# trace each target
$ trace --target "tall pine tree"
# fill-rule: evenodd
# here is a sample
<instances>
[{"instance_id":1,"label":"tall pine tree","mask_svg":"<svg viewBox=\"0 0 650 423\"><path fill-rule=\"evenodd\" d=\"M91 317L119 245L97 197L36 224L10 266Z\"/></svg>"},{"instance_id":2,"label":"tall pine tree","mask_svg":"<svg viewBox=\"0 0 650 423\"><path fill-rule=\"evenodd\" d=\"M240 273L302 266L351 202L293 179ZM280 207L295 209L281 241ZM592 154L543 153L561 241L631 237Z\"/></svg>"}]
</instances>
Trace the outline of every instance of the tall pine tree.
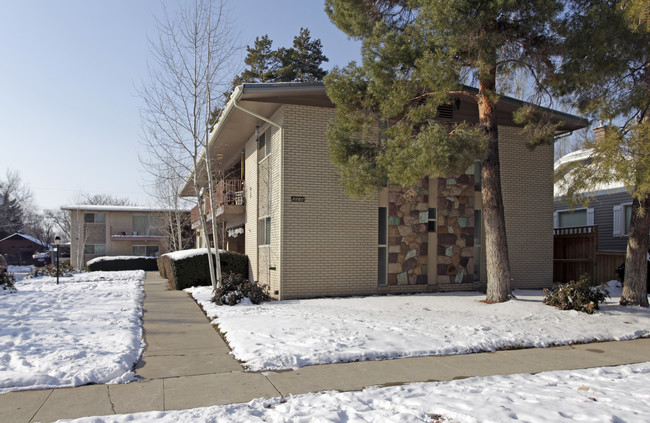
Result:
<instances>
[{"instance_id":1,"label":"tall pine tree","mask_svg":"<svg viewBox=\"0 0 650 423\"><path fill-rule=\"evenodd\" d=\"M301 27L300 34L294 37L293 46L289 48L272 49L272 42L267 35L257 37L253 46L248 46L245 61L247 68L233 80L232 89L240 84L248 82L290 82L321 81L327 72L320 66L329 59L322 53L322 42L318 39L313 40L309 30ZM229 97L231 91L225 95Z\"/></svg>"},{"instance_id":2,"label":"tall pine tree","mask_svg":"<svg viewBox=\"0 0 650 423\"><path fill-rule=\"evenodd\" d=\"M557 46L548 25L562 11L558 0L517 1L439 0L325 0L326 10L332 21L347 34L362 41L363 64L352 63L343 69L335 69L325 78L328 94L337 107L336 118L328 133L332 158L339 168L349 191L359 193L372 192L387 179L407 187L423 176L442 176L463 170L477 158L481 159L482 192L487 264L487 302L507 301L511 292L511 277L501 189L497 108L498 103L497 80L507 80L512 69L527 68L538 82L555 69L551 57ZM468 96L477 102L480 123L476 125L458 124L444 126L434 121L439 106L449 102L449 94ZM383 143L377 142L376 129L379 121L388 123ZM470 78L477 82L478 92L466 90L461 82ZM540 140L550 142L554 128L549 127Z\"/></svg>"}]
</instances>

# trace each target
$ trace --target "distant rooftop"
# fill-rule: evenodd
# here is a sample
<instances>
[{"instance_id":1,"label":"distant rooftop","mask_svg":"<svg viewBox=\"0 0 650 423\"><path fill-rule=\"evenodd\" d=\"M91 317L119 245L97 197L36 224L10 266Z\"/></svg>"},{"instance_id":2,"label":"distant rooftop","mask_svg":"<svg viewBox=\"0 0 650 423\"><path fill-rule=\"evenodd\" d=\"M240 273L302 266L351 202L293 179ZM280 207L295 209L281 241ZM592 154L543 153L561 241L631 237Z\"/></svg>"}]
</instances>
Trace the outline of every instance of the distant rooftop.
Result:
<instances>
[{"instance_id":1,"label":"distant rooftop","mask_svg":"<svg viewBox=\"0 0 650 423\"><path fill-rule=\"evenodd\" d=\"M112 211L135 212L160 212L169 211L169 208L154 207L140 206L128 206L106 205L89 205L79 204L77 205L68 205L60 207L63 210L90 211ZM179 211L186 212L190 212L190 209L179 209Z\"/></svg>"}]
</instances>

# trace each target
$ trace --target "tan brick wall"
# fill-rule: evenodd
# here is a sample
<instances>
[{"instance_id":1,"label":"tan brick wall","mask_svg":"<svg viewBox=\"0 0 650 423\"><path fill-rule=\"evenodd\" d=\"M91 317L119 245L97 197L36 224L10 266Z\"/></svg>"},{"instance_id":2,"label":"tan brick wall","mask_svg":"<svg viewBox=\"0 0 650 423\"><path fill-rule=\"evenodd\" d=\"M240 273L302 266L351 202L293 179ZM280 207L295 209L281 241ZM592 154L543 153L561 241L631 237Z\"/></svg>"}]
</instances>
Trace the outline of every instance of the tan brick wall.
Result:
<instances>
[{"instance_id":1,"label":"tan brick wall","mask_svg":"<svg viewBox=\"0 0 650 423\"><path fill-rule=\"evenodd\" d=\"M553 186L552 182L553 162L553 146L540 146L533 150L529 149L521 137L517 128L500 126L499 131L499 147L501 166L502 187L511 270L515 288L525 289L546 287L552 285L553 251Z\"/></svg>"},{"instance_id":2,"label":"tan brick wall","mask_svg":"<svg viewBox=\"0 0 650 423\"><path fill-rule=\"evenodd\" d=\"M246 200L245 217L245 253L249 259L249 279L258 281L258 260L257 237L257 203L258 199L257 174L258 169L257 152L257 143L253 133L245 145L245 196Z\"/></svg>"},{"instance_id":3,"label":"tan brick wall","mask_svg":"<svg viewBox=\"0 0 650 423\"><path fill-rule=\"evenodd\" d=\"M158 245L160 254L167 252L167 242L165 238L147 241L135 239L111 240L111 229L114 233L123 232L131 233L133 229L133 214L142 214L160 216L157 212L96 211L73 210L69 211L71 218L71 261L75 267L84 268L86 261L98 256L79 254L84 245L97 244L105 244L106 256L132 255L132 246L137 245ZM84 213L105 213L105 223L84 223Z\"/></svg>"},{"instance_id":4,"label":"tan brick wall","mask_svg":"<svg viewBox=\"0 0 650 423\"><path fill-rule=\"evenodd\" d=\"M268 285L270 294L277 297L274 293L279 290L280 246L280 205L279 201L280 175L281 131L275 126L265 123L259 127L259 133L265 133L267 142L271 143L271 155L258 161L257 140L253 132L245 146L246 213L245 236L245 254L249 257L250 271L249 277L264 285ZM258 218L268 215L271 217L271 244L267 246L258 246ZM282 125L284 112L281 107L269 120Z\"/></svg>"},{"instance_id":5,"label":"tan brick wall","mask_svg":"<svg viewBox=\"0 0 650 423\"><path fill-rule=\"evenodd\" d=\"M325 134L328 122L335 116L332 109L298 106L282 106L285 113L284 137L282 155L283 174L282 217L282 298L312 297L334 295L376 294L377 288L378 202L376 198L365 201L350 198L340 186L336 169L329 159L329 152ZM291 196L305 197L305 202L291 202Z\"/></svg>"}]
</instances>

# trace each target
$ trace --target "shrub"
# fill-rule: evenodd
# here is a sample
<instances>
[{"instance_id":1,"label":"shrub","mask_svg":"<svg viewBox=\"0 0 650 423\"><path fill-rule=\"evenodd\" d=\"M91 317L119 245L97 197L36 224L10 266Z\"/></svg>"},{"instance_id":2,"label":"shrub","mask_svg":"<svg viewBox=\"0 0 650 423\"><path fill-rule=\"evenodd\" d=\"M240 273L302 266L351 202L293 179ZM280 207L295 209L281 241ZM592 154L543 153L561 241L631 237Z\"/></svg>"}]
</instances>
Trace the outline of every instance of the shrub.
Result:
<instances>
[{"instance_id":1,"label":"shrub","mask_svg":"<svg viewBox=\"0 0 650 423\"><path fill-rule=\"evenodd\" d=\"M585 274L580 277L577 281L571 281L566 284L558 284L552 290L544 289L543 292L545 295L543 302L548 305L554 306L562 310L572 310L581 311L589 314L593 314L595 310L599 309L599 304L605 301L605 299L610 297L606 282L594 287L589 276Z\"/></svg>"},{"instance_id":2,"label":"shrub","mask_svg":"<svg viewBox=\"0 0 650 423\"><path fill-rule=\"evenodd\" d=\"M30 272L30 277L49 276L55 277L57 273L57 268L56 264L52 265L51 264L41 267L34 267ZM74 271L74 267L70 265L70 261L64 261L59 264L59 276L71 276Z\"/></svg>"},{"instance_id":3,"label":"shrub","mask_svg":"<svg viewBox=\"0 0 650 423\"><path fill-rule=\"evenodd\" d=\"M219 305L228 305L232 306L239 303L243 298L249 298L252 303L259 304L269 300L269 296L265 287L261 287L257 283L249 281L240 274L236 274L231 272L223 277L221 285L214 294L212 301Z\"/></svg>"},{"instance_id":4,"label":"shrub","mask_svg":"<svg viewBox=\"0 0 650 423\"><path fill-rule=\"evenodd\" d=\"M110 271L133 270L156 271L158 270L157 258L153 257L125 256L116 256L114 257L102 257L98 259L90 260L87 264L88 271Z\"/></svg>"},{"instance_id":5,"label":"shrub","mask_svg":"<svg viewBox=\"0 0 650 423\"><path fill-rule=\"evenodd\" d=\"M157 264L159 272L161 277L166 278L167 278L165 268L165 261L168 257L164 255L160 255L157 259Z\"/></svg>"},{"instance_id":6,"label":"shrub","mask_svg":"<svg viewBox=\"0 0 650 423\"><path fill-rule=\"evenodd\" d=\"M15 277L13 273L3 272L0 276L0 294L15 293L18 291L15 287Z\"/></svg>"},{"instance_id":7,"label":"shrub","mask_svg":"<svg viewBox=\"0 0 650 423\"><path fill-rule=\"evenodd\" d=\"M165 276L168 280L170 287L179 290L194 286L207 286L211 285L207 253L203 251L189 257L185 257L180 259L173 259L169 257L163 259ZM244 278L248 278L248 256L230 251L220 251L220 259L222 275L230 273L241 274Z\"/></svg>"}]
</instances>

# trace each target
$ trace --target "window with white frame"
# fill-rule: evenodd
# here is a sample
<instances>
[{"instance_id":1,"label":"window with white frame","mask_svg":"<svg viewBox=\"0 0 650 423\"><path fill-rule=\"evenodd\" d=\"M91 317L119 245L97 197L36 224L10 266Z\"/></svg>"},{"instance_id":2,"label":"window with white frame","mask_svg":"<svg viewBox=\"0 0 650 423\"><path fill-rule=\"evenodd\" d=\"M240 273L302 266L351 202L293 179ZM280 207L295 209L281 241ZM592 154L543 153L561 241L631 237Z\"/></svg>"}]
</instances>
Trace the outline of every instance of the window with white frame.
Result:
<instances>
[{"instance_id":1,"label":"window with white frame","mask_svg":"<svg viewBox=\"0 0 650 423\"><path fill-rule=\"evenodd\" d=\"M554 228L562 228L573 227L590 226L594 225L594 208L577 208L572 210L559 210L554 213Z\"/></svg>"},{"instance_id":2,"label":"window with white frame","mask_svg":"<svg viewBox=\"0 0 650 423\"><path fill-rule=\"evenodd\" d=\"M628 236L629 234L630 225L632 213L632 203L628 202L613 206L613 237L619 237Z\"/></svg>"},{"instance_id":3,"label":"window with white frame","mask_svg":"<svg viewBox=\"0 0 650 423\"><path fill-rule=\"evenodd\" d=\"M259 134L257 139L258 143L258 161L262 160L271 154L272 148L271 141L271 137L267 135L266 131Z\"/></svg>"},{"instance_id":4,"label":"window with white frame","mask_svg":"<svg viewBox=\"0 0 650 423\"><path fill-rule=\"evenodd\" d=\"M269 245L271 236L271 217L266 217L258 219L258 245Z\"/></svg>"},{"instance_id":5,"label":"window with white frame","mask_svg":"<svg viewBox=\"0 0 650 423\"><path fill-rule=\"evenodd\" d=\"M157 255L159 251L159 245L132 245L132 254L135 256L145 256L152 257Z\"/></svg>"}]
</instances>

